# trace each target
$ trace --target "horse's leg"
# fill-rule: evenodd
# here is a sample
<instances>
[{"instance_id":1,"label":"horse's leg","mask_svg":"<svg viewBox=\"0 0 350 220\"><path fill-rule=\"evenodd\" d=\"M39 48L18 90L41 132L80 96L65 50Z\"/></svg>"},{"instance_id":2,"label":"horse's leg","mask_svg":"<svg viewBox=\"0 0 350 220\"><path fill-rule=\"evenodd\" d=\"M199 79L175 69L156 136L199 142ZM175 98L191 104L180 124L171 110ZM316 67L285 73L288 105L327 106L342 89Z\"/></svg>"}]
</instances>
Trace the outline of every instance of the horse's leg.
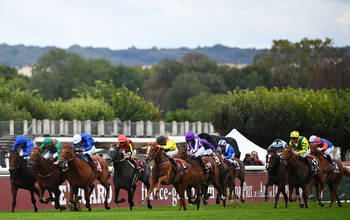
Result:
<instances>
[{"instance_id":1,"label":"horse's leg","mask_svg":"<svg viewBox=\"0 0 350 220\"><path fill-rule=\"evenodd\" d=\"M108 182L108 178L105 178L100 180L99 178L100 183L104 186L106 190L106 194L104 202L104 205L106 210L110 210L110 208L108 204L108 197L110 188L110 184ZM92 188L90 187L91 192L92 192L94 187Z\"/></svg>"},{"instance_id":2,"label":"horse's leg","mask_svg":"<svg viewBox=\"0 0 350 220\"><path fill-rule=\"evenodd\" d=\"M307 199L307 194L305 184L303 187L302 185L303 194L302 194L304 201L305 208L308 208Z\"/></svg>"},{"instance_id":3,"label":"horse's leg","mask_svg":"<svg viewBox=\"0 0 350 220\"><path fill-rule=\"evenodd\" d=\"M342 204L339 198L338 194L338 190L339 184L341 180L339 180L333 187L333 194L335 195L338 205L338 207L342 207Z\"/></svg>"},{"instance_id":4,"label":"horse's leg","mask_svg":"<svg viewBox=\"0 0 350 220\"><path fill-rule=\"evenodd\" d=\"M33 186L33 187L30 191L29 189L31 197L31 201L34 207L34 211L37 212L38 210L36 205L36 201L34 195L34 188L36 186Z\"/></svg>"},{"instance_id":5,"label":"horse's leg","mask_svg":"<svg viewBox=\"0 0 350 220\"><path fill-rule=\"evenodd\" d=\"M281 192L281 187L282 187L279 183L277 192L275 196L275 203L274 208L277 208L277 203L279 199L279 196Z\"/></svg>"},{"instance_id":6,"label":"horse's leg","mask_svg":"<svg viewBox=\"0 0 350 220\"><path fill-rule=\"evenodd\" d=\"M285 186L286 186L285 183L283 184L282 185L281 191L284 197L285 205L286 209L288 206L288 197L286 193Z\"/></svg>"},{"instance_id":7,"label":"horse's leg","mask_svg":"<svg viewBox=\"0 0 350 220\"><path fill-rule=\"evenodd\" d=\"M290 184L288 184L289 196L289 200L290 202L294 202L298 199L297 198L293 198L293 191L295 187ZM297 189L296 190L297 192Z\"/></svg>"},{"instance_id":8,"label":"horse's leg","mask_svg":"<svg viewBox=\"0 0 350 220\"><path fill-rule=\"evenodd\" d=\"M73 205L74 211L79 211L78 206L77 208L78 198L78 187L73 187L71 184L70 187L70 203Z\"/></svg>"},{"instance_id":9,"label":"horse's leg","mask_svg":"<svg viewBox=\"0 0 350 220\"><path fill-rule=\"evenodd\" d=\"M147 195L145 199L145 201L148 201L149 199L149 197L155 186L156 182L155 183L156 179L155 181L153 174L150 178L150 186L148 190Z\"/></svg>"},{"instance_id":10,"label":"horse's leg","mask_svg":"<svg viewBox=\"0 0 350 220\"><path fill-rule=\"evenodd\" d=\"M12 184L11 184L12 200L12 212L14 212L16 205L16 200L18 188Z\"/></svg>"},{"instance_id":11,"label":"horse's leg","mask_svg":"<svg viewBox=\"0 0 350 220\"><path fill-rule=\"evenodd\" d=\"M155 195L154 194L155 199L158 199L159 190L162 182L164 181L165 184L168 184L168 178L167 176L163 176L159 178L158 181L158 182L156 190Z\"/></svg>"},{"instance_id":12,"label":"horse's leg","mask_svg":"<svg viewBox=\"0 0 350 220\"><path fill-rule=\"evenodd\" d=\"M143 182L145 185L147 189L148 192L150 187L149 181L149 177L147 180L143 181ZM152 205L151 204L150 199L144 201L147 201L147 205L148 209L152 209Z\"/></svg>"},{"instance_id":13,"label":"horse's leg","mask_svg":"<svg viewBox=\"0 0 350 220\"><path fill-rule=\"evenodd\" d=\"M130 210L132 210L133 205L134 207L133 202L133 189L130 187L128 190L128 201Z\"/></svg>"},{"instance_id":14,"label":"horse's leg","mask_svg":"<svg viewBox=\"0 0 350 220\"><path fill-rule=\"evenodd\" d=\"M321 193L323 192L321 192L324 187L323 184L322 184L319 182L315 181L315 183L316 193L319 205L322 207L324 206L324 202L323 204L322 199ZM310 192L312 191L307 191ZM308 194L310 194L309 192Z\"/></svg>"},{"instance_id":15,"label":"horse's leg","mask_svg":"<svg viewBox=\"0 0 350 220\"><path fill-rule=\"evenodd\" d=\"M334 188L332 184L328 184L329 188L330 200L330 207L332 207L332 203L333 204L335 199Z\"/></svg>"},{"instance_id":16,"label":"horse's leg","mask_svg":"<svg viewBox=\"0 0 350 220\"><path fill-rule=\"evenodd\" d=\"M239 179L240 179L240 189L241 187L240 193L240 197L241 203L244 203L245 201L243 197L243 190L244 186L245 178L243 175L243 174L241 175Z\"/></svg>"},{"instance_id":17,"label":"horse's leg","mask_svg":"<svg viewBox=\"0 0 350 220\"><path fill-rule=\"evenodd\" d=\"M85 205L87 209L88 207L88 211L91 211L90 200L90 196L92 192L91 188L88 186L87 186L83 188L84 191L86 204Z\"/></svg>"},{"instance_id":18,"label":"horse's leg","mask_svg":"<svg viewBox=\"0 0 350 220\"><path fill-rule=\"evenodd\" d=\"M48 199L44 199L46 200L43 199L46 188L42 187L44 186L39 185L40 192L39 199L40 204L41 203L48 204Z\"/></svg>"},{"instance_id":19,"label":"horse's leg","mask_svg":"<svg viewBox=\"0 0 350 220\"><path fill-rule=\"evenodd\" d=\"M53 191L53 192L55 196L54 200L55 204L55 209L60 209L60 211L67 209L65 207L60 205L59 200L61 192L59 189L59 186L57 186Z\"/></svg>"},{"instance_id":20,"label":"horse's leg","mask_svg":"<svg viewBox=\"0 0 350 220\"><path fill-rule=\"evenodd\" d=\"M179 194L180 199L179 206L179 210L180 212L181 208L183 208L185 212L187 210L184 194L184 193L186 189L186 185L188 185L183 183L183 182L180 184L179 184L175 187L177 191Z\"/></svg>"},{"instance_id":21,"label":"horse's leg","mask_svg":"<svg viewBox=\"0 0 350 220\"><path fill-rule=\"evenodd\" d=\"M268 187L271 185L270 180L270 178L267 183L265 185L265 194L264 192L265 197L265 201L269 201L268 192Z\"/></svg>"}]
</instances>

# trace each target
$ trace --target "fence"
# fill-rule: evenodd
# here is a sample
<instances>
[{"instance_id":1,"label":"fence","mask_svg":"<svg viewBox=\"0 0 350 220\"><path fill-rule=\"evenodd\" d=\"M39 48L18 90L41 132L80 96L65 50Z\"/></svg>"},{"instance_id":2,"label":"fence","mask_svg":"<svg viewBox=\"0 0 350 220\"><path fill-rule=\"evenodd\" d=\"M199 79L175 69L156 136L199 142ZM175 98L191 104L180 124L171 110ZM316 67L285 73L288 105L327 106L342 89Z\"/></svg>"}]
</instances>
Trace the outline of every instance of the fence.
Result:
<instances>
[{"instance_id":1,"label":"fence","mask_svg":"<svg viewBox=\"0 0 350 220\"><path fill-rule=\"evenodd\" d=\"M188 131L192 131L196 133L201 133L203 132L212 134L215 133L214 129L211 123L205 122L175 122L177 121L169 122L163 122L139 121L135 122L129 121L122 121L118 119L114 119L113 121L89 121L91 120L81 121L76 120L70 121L66 121L62 119L58 121L46 119L42 120L33 119L30 121L25 120L23 121L0 121L0 136L7 136L21 135L19 134L30 136L72 136L78 133L88 133L95 136L116 136L123 133L132 137L152 137L160 135L183 136Z\"/></svg>"}]
</instances>

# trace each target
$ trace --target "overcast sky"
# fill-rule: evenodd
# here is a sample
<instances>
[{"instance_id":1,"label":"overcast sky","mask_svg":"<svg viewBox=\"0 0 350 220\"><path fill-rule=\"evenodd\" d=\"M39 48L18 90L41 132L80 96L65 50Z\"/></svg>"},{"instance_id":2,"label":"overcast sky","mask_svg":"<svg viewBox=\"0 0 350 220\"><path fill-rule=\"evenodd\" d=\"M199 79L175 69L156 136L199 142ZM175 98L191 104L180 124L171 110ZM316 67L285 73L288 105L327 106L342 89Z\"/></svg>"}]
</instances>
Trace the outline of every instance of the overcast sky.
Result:
<instances>
[{"instance_id":1,"label":"overcast sky","mask_svg":"<svg viewBox=\"0 0 350 220\"><path fill-rule=\"evenodd\" d=\"M12 45L20 44L36 46L54 46L65 48L75 44L82 46L103 47L114 49L126 49L133 46L144 49L153 47L168 48L208 46L220 44L232 47L251 48L267 48L271 46L274 39L286 39L295 43L305 37L315 39L328 37L332 39L336 46L350 45L350 0L225 0L94 0L0 0L0 42Z\"/></svg>"}]
</instances>

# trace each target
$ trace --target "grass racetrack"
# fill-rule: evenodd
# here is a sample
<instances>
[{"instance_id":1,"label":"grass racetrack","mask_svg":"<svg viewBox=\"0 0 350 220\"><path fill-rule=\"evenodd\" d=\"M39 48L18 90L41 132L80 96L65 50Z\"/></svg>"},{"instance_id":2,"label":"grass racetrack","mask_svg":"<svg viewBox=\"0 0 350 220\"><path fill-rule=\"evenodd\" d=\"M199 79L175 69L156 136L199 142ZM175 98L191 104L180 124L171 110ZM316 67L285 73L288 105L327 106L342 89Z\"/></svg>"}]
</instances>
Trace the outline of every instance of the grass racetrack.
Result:
<instances>
[{"instance_id":1,"label":"grass racetrack","mask_svg":"<svg viewBox=\"0 0 350 220\"><path fill-rule=\"evenodd\" d=\"M286 209L282 203L279 203L277 209L273 208L274 203L269 202L267 203L260 203L230 204L225 208L220 205L214 205L202 206L198 212L195 206L188 206L188 211L178 211L176 207L153 207L152 211L144 207L137 207L132 211L127 208L113 208L108 211L101 208L96 208L89 212L85 208L78 212L74 212L66 210L61 212L53 210L39 210L37 214L32 211L16 211L12 213L8 211L0 211L0 220L15 219L22 220L26 219L65 220L75 219L84 220L94 219L93 220L101 219L105 220L110 219L118 219L122 220L133 219L161 219L165 220L174 219L178 220L191 219L196 219L200 220L207 219L213 219L217 220L228 219L255 219L259 220L266 219L277 219L281 220L288 219L325 219L329 220L336 219L350 219L350 203L343 203L343 207L339 208L335 203L331 209L327 202L324 207L319 207L317 203L313 202L309 202L309 208L307 209L298 207L297 203L288 203L289 207Z\"/></svg>"}]
</instances>

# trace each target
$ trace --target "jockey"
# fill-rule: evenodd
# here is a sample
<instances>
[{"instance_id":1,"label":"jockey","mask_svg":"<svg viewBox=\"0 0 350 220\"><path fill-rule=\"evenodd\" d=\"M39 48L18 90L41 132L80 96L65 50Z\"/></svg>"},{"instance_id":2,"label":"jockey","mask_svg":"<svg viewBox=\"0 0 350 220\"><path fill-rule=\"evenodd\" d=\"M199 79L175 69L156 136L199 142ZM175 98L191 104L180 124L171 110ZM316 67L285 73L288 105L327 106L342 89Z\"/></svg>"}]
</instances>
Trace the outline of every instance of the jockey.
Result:
<instances>
[{"instance_id":1,"label":"jockey","mask_svg":"<svg viewBox=\"0 0 350 220\"><path fill-rule=\"evenodd\" d=\"M20 156L27 161L29 160L29 156L31 151L31 148L34 147L34 144L30 139L26 138L25 137L20 135L21 136L17 136L17 138L11 150L12 151L13 151L19 148L20 149L19 156Z\"/></svg>"},{"instance_id":2,"label":"jockey","mask_svg":"<svg viewBox=\"0 0 350 220\"><path fill-rule=\"evenodd\" d=\"M223 159L225 159L231 164L236 167L233 159L235 154L234 149L230 144L226 142L227 141L223 139L218 142L218 146L222 155Z\"/></svg>"},{"instance_id":3,"label":"jockey","mask_svg":"<svg viewBox=\"0 0 350 220\"><path fill-rule=\"evenodd\" d=\"M268 147L267 151L274 151L279 155L287 145L288 144L284 141L280 139L275 139L272 144Z\"/></svg>"},{"instance_id":4,"label":"jockey","mask_svg":"<svg viewBox=\"0 0 350 220\"><path fill-rule=\"evenodd\" d=\"M314 172L315 172L314 165L313 167L312 162L306 157L311 154L309 153L311 152L309 144L307 139L303 136L299 136L299 132L297 131L292 131L290 135L291 139L288 145L292 147L294 151L296 151L299 156L311 167L311 171ZM312 174L311 175L312 177Z\"/></svg>"},{"instance_id":5,"label":"jockey","mask_svg":"<svg viewBox=\"0 0 350 220\"><path fill-rule=\"evenodd\" d=\"M164 136L160 136L156 138L157 145L158 144L165 152L165 154L173 164L175 168L175 172L178 172L180 169L179 165L178 165L173 157L178 153L178 150L175 142L172 140Z\"/></svg>"},{"instance_id":6,"label":"jockey","mask_svg":"<svg viewBox=\"0 0 350 220\"><path fill-rule=\"evenodd\" d=\"M136 168L138 173L141 173L143 170L143 168L133 159L134 155L135 144L123 134L121 134L118 138L118 148L122 149L124 153L124 159L120 160L123 161L126 159L133 163Z\"/></svg>"},{"instance_id":7,"label":"jockey","mask_svg":"<svg viewBox=\"0 0 350 220\"><path fill-rule=\"evenodd\" d=\"M95 144L95 142L91 135L84 133L80 134L75 134L73 137L73 149L74 151L79 150L79 152L83 153L86 157L88 160L89 165L94 169L94 172L97 168L97 165L95 161L91 158L91 155L94 155L96 151Z\"/></svg>"},{"instance_id":8,"label":"jockey","mask_svg":"<svg viewBox=\"0 0 350 220\"><path fill-rule=\"evenodd\" d=\"M203 160L202 156L207 155L209 155L214 152L212 150L212 145L208 143L209 142L204 139L201 139L197 136L191 131L188 131L185 138L186 139L187 147L187 153L189 153L191 157L197 158L199 161L202 168L204 172L208 172L209 170L205 164ZM204 145L207 146L207 149L205 149Z\"/></svg>"},{"instance_id":9,"label":"jockey","mask_svg":"<svg viewBox=\"0 0 350 220\"><path fill-rule=\"evenodd\" d=\"M325 139L318 137L314 135L312 135L309 139L310 144L315 144L320 147L321 147L321 151L323 152L324 156L331 165L333 164L333 162L330 155L334 149L334 145L329 141Z\"/></svg>"},{"instance_id":10,"label":"jockey","mask_svg":"<svg viewBox=\"0 0 350 220\"><path fill-rule=\"evenodd\" d=\"M40 148L40 152L41 154L45 152L46 152L44 156L45 159L50 159L57 160L54 164L58 164L58 161L60 158L60 153L62 149L62 145L61 144L58 140L49 138L50 137L46 137L43 142L43 143Z\"/></svg>"}]
</instances>

